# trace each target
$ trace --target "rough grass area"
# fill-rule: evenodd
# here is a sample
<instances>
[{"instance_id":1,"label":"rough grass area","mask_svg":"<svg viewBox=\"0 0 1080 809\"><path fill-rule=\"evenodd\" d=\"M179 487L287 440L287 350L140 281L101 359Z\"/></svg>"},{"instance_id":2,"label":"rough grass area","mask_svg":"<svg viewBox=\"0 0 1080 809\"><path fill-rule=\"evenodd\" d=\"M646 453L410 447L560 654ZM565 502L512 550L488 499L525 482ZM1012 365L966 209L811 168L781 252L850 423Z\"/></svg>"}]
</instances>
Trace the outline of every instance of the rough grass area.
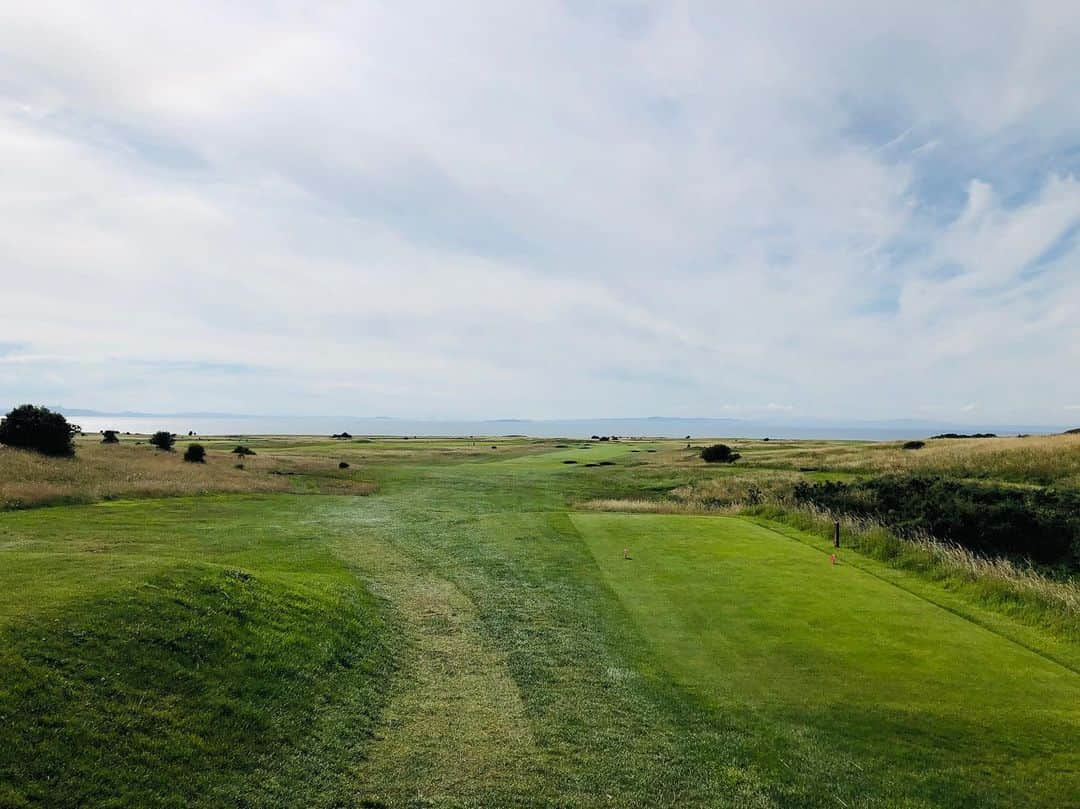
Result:
<instances>
[{"instance_id":1,"label":"rough grass area","mask_svg":"<svg viewBox=\"0 0 1080 809\"><path fill-rule=\"evenodd\" d=\"M341 471L327 459L315 457L300 463L268 453L243 458L243 469L236 469L237 459L223 448L208 451L205 464L183 463L184 442L178 443L175 452L161 452L145 444L140 445L129 439L119 444L103 445L98 440L79 440L74 458L50 458L31 451L0 447L0 511L46 505L86 503L115 498L179 496L204 493L287 492L306 487L315 491L366 495L375 489L374 485L363 477L363 470Z\"/></svg>"},{"instance_id":2,"label":"rough grass area","mask_svg":"<svg viewBox=\"0 0 1080 809\"><path fill-rule=\"evenodd\" d=\"M816 470L874 474L900 472L946 475L952 477L1071 487L1080 487L1080 435L1053 435L1049 436L1009 437L978 439L939 439L927 441L924 449L904 450L901 442L870 443L866 442L755 442L737 448L743 453L743 465L800 470Z\"/></svg>"}]
</instances>

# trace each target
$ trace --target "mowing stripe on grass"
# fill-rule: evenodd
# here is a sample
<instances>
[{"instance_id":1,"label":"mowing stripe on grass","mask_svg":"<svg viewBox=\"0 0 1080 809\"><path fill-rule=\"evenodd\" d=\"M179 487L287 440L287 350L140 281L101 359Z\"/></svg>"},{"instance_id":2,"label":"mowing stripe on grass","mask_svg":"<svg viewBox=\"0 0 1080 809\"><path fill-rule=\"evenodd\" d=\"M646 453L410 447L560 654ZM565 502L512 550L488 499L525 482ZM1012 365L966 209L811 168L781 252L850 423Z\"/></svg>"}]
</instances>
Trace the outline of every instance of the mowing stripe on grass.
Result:
<instances>
[{"instance_id":1,"label":"mowing stripe on grass","mask_svg":"<svg viewBox=\"0 0 1080 809\"><path fill-rule=\"evenodd\" d=\"M676 680L721 712L737 711L771 719L765 726L803 728L803 742L762 737L760 755L785 757L828 770L829 755L847 758L873 775L895 779L881 790L937 803L1060 805L1062 795L1080 795L1080 677L1067 668L854 566L834 566L817 550L741 518L593 513L572 516L607 580ZM984 774L973 782L970 772Z\"/></svg>"}]
</instances>

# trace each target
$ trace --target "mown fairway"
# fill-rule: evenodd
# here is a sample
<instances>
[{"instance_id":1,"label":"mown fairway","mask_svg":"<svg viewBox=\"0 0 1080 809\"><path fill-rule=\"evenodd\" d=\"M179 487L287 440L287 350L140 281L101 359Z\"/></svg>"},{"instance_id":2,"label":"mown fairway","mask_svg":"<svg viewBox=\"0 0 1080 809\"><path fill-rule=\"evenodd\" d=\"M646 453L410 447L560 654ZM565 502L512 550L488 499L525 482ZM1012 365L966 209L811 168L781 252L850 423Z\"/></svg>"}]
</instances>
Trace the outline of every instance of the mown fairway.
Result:
<instances>
[{"instance_id":1,"label":"mown fairway","mask_svg":"<svg viewBox=\"0 0 1080 809\"><path fill-rule=\"evenodd\" d=\"M937 585L845 553L833 568L817 539L735 518L582 513L578 505L594 497L644 497L689 482L671 442L556 447L554 441L389 441L350 445L277 440L276 451L294 454L293 491L313 491L343 453L379 490L370 496L262 493L169 498L43 508L0 515L0 805L255 806L1067 806L1080 801L1080 669L1075 646L967 602ZM262 460L275 447L256 445Z\"/></svg>"}]
</instances>

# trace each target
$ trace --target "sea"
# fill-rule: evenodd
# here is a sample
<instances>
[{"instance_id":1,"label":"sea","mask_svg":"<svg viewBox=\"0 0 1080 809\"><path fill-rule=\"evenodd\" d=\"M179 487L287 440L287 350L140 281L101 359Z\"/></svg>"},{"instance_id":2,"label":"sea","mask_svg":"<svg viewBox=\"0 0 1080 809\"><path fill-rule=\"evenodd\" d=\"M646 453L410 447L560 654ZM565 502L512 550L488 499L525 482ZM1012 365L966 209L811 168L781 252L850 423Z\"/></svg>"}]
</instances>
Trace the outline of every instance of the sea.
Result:
<instances>
[{"instance_id":1,"label":"sea","mask_svg":"<svg viewBox=\"0 0 1080 809\"><path fill-rule=\"evenodd\" d=\"M487 420L430 420L377 417L281 416L194 414L112 414L58 409L87 433L108 429L146 435L164 429L184 436L190 432L205 436L295 435L320 436L346 432L354 436L442 437L459 436L522 436L548 438L585 438L595 435L613 435L623 437L724 438L891 440L922 438L945 432L971 433L988 432L1003 435L1051 433L1064 429L1058 426L1006 425L963 425L918 421L872 421L803 423L716 418L607 418L552 420L499 419Z\"/></svg>"}]
</instances>

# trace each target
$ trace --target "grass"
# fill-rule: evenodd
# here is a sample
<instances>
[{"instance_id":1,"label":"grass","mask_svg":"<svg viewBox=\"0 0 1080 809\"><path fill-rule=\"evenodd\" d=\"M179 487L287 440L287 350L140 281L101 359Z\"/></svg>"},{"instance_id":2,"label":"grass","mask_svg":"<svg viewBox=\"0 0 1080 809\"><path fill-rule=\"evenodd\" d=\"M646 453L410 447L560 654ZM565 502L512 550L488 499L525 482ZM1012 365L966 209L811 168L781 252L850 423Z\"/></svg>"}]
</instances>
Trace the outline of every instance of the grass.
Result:
<instances>
[{"instance_id":1,"label":"grass","mask_svg":"<svg viewBox=\"0 0 1080 809\"><path fill-rule=\"evenodd\" d=\"M838 799L849 804L865 797L867 784L901 804L905 799L939 805L1050 804L1066 795L1080 795L1075 751L1059 742L1080 737L1080 675L1056 662L853 566L830 564L826 554L738 518L597 514L573 516L608 582L678 683L719 713L752 714L763 729L754 742L763 757L783 758L794 771L817 771ZM622 551L628 545L633 559L624 561ZM983 774L974 781L963 775L969 771Z\"/></svg>"},{"instance_id":2,"label":"grass","mask_svg":"<svg viewBox=\"0 0 1080 809\"><path fill-rule=\"evenodd\" d=\"M744 806L1062 806L1077 800L1077 644L1061 626L1014 613L935 573L845 550L839 567L828 566L825 539L773 519L724 517L723 497L713 497L711 517L580 513L577 504L592 501L691 510L695 503L672 495L776 474L756 453L878 453L876 445L734 442L754 468L711 469L680 441L573 442L524 439L248 438L197 439L210 449L207 476L231 469L228 450L242 442L259 454L246 462L277 490L152 498L107 500L126 486L95 453L119 448L139 462L156 457L145 446L79 447L84 469L64 495L90 504L0 512L0 805L445 807ZM363 498L346 493L355 481L375 492Z\"/></svg>"},{"instance_id":3,"label":"grass","mask_svg":"<svg viewBox=\"0 0 1080 809\"><path fill-rule=\"evenodd\" d=\"M843 544L899 568L920 572L953 589L964 588L972 598L1021 618L1034 625L1050 628L1080 643L1080 583L1073 578L1054 579L1029 566L1025 567L1008 559L983 557L955 544L944 543L925 535L900 537L872 520L853 518L810 507L792 508L765 505L740 509L744 513L787 524L826 540L832 540L835 521L841 523Z\"/></svg>"},{"instance_id":4,"label":"grass","mask_svg":"<svg viewBox=\"0 0 1080 809\"><path fill-rule=\"evenodd\" d=\"M223 443L208 451L205 464L184 463L182 456L189 441L178 442L175 452L162 452L131 439L112 445L103 445L97 439L78 440L75 458L49 458L30 451L0 447L0 511L46 505L72 504L119 498L176 496L207 493L286 492L305 486L314 490L358 494L368 494L375 488L360 476L360 470L343 471L323 457L309 455L301 459L269 451L243 459L243 469L236 469L237 459Z\"/></svg>"},{"instance_id":5,"label":"grass","mask_svg":"<svg viewBox=\"0 0 1080 809\"><path fill-rule=\"evenodd\" d=\"M866 474L905 472L941 474L958 478L969 478L1028 484L1080 487L1080 434L980 439L938 439L927 441L924 448L917 450L902 450L902 442L885 442L877 444L862 442L750 442L736 448L743 454L743 465L793 470Z\"/></svg>"},{"instance_id":6,"label":"grass","mask_svg":"<svg viewBox=\"0 0 1080 809\"><path fill-rule=\"evenodd\" d=\"M0 806L219 806L240 797L259 806L332 806L350 785L346 772L370 737L389 675L390 653L377 602L342 565L324 552L293 547L300 534L293 510L267 500L217 501L202 517L193 518L193 500L52 509L8 515L0 542L6 563L0 571L5 597L0 617ZM277 530L261 525L267 518L278 521Z\"/></svg>"}]
</instances>

